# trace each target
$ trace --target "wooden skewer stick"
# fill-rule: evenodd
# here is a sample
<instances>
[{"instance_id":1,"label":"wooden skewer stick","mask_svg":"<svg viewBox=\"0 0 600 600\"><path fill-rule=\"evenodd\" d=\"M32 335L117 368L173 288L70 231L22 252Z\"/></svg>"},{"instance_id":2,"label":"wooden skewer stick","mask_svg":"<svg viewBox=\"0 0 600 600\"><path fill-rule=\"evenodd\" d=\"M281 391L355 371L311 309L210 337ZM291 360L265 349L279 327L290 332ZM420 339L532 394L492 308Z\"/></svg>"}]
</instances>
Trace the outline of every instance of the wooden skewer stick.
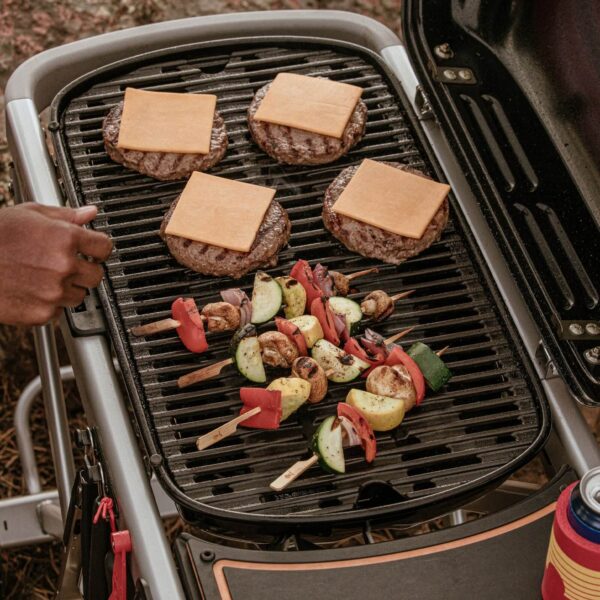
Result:
<instances>
[{"instance_id":1,"label":"wooden skewer stick","mask_svg":"<svg viewBox=\"0 0 600 600\"><path fill-rule=\"evenodd\" d=\"M181 325L180 321L170 318L159 320L159 321L149 323L131 328L132 335L137 336L144 336L151 335L176 329ZM199 314L202 321L206 323L207 319L206 315Z\"/></svg>"},{"instance_id":2,"label":"wooden skewer stick","mask_svg":"<svg viewBox=\"0 0 600 600\"><path fill-rule=\"evenodd\" d=\"M436 352L436 355L439 357L441 357L450 347L448 344L447 346L440 350Z\"/></svg>"},{"instance_id":3,"label":"wooden skewer stick","mask_svg":"<svg viewBox=\"0 0 600 600\"><path fill-rule=\"evenodd\" d=\"M313 454L310 458L296 462L276 479L270 483L270 488L275 491L281 491L284 489L318 461L318 454Z\"/></svg>"},{"instance_id":4,"label":"wooden skewer stick","mask_svg":"<svg viewBox=\"0 0 600 600\"><path fill-rule=\"evenodd\" d=\"M222 369L234 362L232 358L228 358L204 368L194 371L180 377L177 382L179 388L184 388L194 384L216 376L220 373Z\"/></svg>"},{"instance_id":5,"label":"wooden skewer stick","mask_svg":"<svg viewBox=\"0 0 600 600\"><path fill-rule=\"evenodd\" d=\"M371 273L378 273L379 269L377 267L373 267L368 269L362 270L345 276L348 281L352 281L352 280Z\"/></svg>"},{"instance_id":6,"label":"wooden skewer stick","mask_svg":"<svg viewBox=\"0 0 600 600\"><path fill-rule=\"evenodd\" d=\"M393 302L397 302L396 301L404 298L407 297L416 291L414 288L413 290L409 290L404 292L402 292L390 297L390 298Z\"/></svg>"},{"instance_id":7,"label":"wooden skewer stick","mask_svg":"<svg viewBox=\"0 0 600 600\"><path fill-rule=\"evenodd\" d=\"M219 427L200 437L196 441L196 446L198 450L203 450L209 447L223 439L233 434L237 429L238 425L257 414L261 412L261 407L257 406L245 413L236 417Z\"/></svg>"},{"instance_id":8,"label":"wooden skewer stick","mask_svg":"<svg viewBox=\"0 0 600 600\"><path fill-rule=\"evenodd\" d=\"M182 324L178 321L172 318L168 318L162 320L134 327L131 330L132 335L137 336L142 336L151 335L176 329Z\"/></svg>"},{"instance_id":9,"label":"wooden skewer stick","mask_svg":"<svg viewBox=\"0 0 600 600\"><path fill-rule=\"evenodd\" d=\"M411 332L416 328L416 326L412 326L395 334L384 340L384 344L388 345L389 344L393 343L409 334Z\"/></svg>"}]
</instances>

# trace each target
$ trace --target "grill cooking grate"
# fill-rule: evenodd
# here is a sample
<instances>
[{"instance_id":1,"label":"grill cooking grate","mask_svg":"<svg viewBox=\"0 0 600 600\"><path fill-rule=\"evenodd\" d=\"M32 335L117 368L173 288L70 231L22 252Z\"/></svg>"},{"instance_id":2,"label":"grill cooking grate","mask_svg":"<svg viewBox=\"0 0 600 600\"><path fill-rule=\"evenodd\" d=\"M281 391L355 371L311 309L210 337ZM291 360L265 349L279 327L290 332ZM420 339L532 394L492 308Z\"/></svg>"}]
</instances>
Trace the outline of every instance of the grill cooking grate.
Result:
<instances>
[{"instance_id":1,"label":"grill cooking grate","mask_svg":"<svg viewBox=\"0 0 600 600\"><path fill-rule=\"evenodd\" d=\"M441 242L398 268L385 265L377 276L360 280L360 296L377 287L392 293L414 287L416 294L398 303L394 316L376 329L385 335L416 324L406 344L422 339L435 348L452 345L445 358L456 375L446 390L433 395L394 432L378 435L378 456L374 466L367 466L357 450L347 452L347 474L331 477L315 467L281 494L270 491L267 484L292 462L307 455L307 440L316 426L345 396L351 384L331 384L329 396L321 404L303 408L277 431L245 430L202 453L195 451L195 438L228 420L239 411L238 387L247 383L230 368L202 386L179 391L175 381L182 374L228 356L229 335L210 334L210 351L199 357L186 352L173 332L145 339L132 337L127 331L136 324L168 317L170 304L178 295L193 296L201 305L218 299L218 291L233 286L232 280L205 278L176 264L157 234L163 214L184 185L180 182L158 182L122 168L108 159L102 144L101 121L129 85L147 89L218 94L218 108L227 124L230 145L226 157L212 173L277 188L277 198L288 212L293 224L290 245L281 252L279 266L269 272L284 274L299 257L349 273L376 263L345 251L323 228L320 215L323 192L340 170L365 158L400 161L431 173L395 88L375 57L356 47L308 42L300 44L279 41L173 50L154 57L147 56L94 74L66 90L55 100L53 116L60 126L55 138L65 187L74 202L98 205L99 214L94 227L111 235L116 249L107 264L106 285L101 294L137 417L149 451L162 457L162 476L178 502L189 509L244 521L311 522L345 520L367 515L361 503L366 484L375 480L387 482L398 492L397 501L381 511L411 510L476 489L506 475L541 445L547 429L546 406L532 384L517 345L509 337L482 272L467 249L465 235L455 215ZM362 86L369 113L365 139L346 157L332 165L310 168L279 166L252 143L246 125L246 111L255 91L282 71L319 75ZM247 276L240 285L250 290L253 276Z\"/></svg>"}]
</instances>

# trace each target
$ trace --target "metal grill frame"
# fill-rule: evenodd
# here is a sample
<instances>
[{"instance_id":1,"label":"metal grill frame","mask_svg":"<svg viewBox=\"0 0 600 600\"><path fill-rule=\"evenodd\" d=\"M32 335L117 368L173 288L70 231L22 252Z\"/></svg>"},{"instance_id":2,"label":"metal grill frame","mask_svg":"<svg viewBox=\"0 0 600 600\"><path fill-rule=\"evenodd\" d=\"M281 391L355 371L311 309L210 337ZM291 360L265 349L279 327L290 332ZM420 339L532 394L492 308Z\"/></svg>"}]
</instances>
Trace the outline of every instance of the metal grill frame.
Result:
<instances>
[{"instance_id":1,"label":"metal grill frame","mask_svg":"<svg viewBox=\"0 0 600 600\"><path fill-rule=\"evenodd\" d=\"M293 526L355 522L369 518L395 515L406 512L406 507L396 505L371 509L356 510L351 514L327 514L322 517L287 515L283 516L259 515L215 508L190 499L174 485L164 465L158 463L162 458L158 449L149 417L144 411L134 371L118 316L106 285L102 284L100 288L100 296L110 329L112 339L131 394L137 422L152 463L162 482L176 502L187 509L221 521L234 521L239 523L289 527ZM153 61L167 55L205 48L213 50L221 46L239 46L243 44L256 47L258 43L279 44L305 43L338 48L361 55L376 65L397 97L411 128L415 141L439 178L443 179L440 169L426 143L403 92L386 65L378 55L360 46L328 39L300 37L269 37L262 38L242 38L195 44L170 48L120 61L92 72L75 81L60 92L53 103L52 118L56 123L64 102L81 87L88 87L90 80L106 74L116 75L118 70L131 68L132 63ZM473 262L478 268L485 281L487 289L492 292L497 300L495 308L519 361L525 368L525 380L539 402L540 428L539 434L528 450L496 471L481 479L474 491L472 483L456 487L450 491L428 496L428 503L435 503L452 499L461 501L508 476L542 447L549 430L549 414L545 398L531 365L524 352L516 332L499 296L486 266L474 242L468 234L468 229L457 202L452 205L454 218L460 223ZM78 193L68 168L68 151L58 130L53 136L64 187L73 205L80 205ZM411 512L420 507L411 506ZM158 456L152 461L153 454Z\"/></svg>"}]
</instances>

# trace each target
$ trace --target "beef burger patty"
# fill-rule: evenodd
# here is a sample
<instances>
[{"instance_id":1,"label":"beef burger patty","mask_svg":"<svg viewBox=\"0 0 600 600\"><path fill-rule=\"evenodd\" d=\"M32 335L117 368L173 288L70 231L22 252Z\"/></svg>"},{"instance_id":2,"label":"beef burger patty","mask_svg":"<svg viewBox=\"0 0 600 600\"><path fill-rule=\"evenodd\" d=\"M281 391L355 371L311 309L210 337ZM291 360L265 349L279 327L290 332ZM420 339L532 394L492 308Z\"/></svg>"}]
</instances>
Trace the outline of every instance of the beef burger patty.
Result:
<instances>
[{"instance_id":1,"label":"beef burger patty","mask_svg":"<svg viewBox=\"0 0 600 600\"><path fill-rule=\"evenodd\" d=\"M277 265L278 253L288 242L291 230L291 224L286 212L278 202L273 201L267 210L260 226L253 244L249 252L240 252L176 236L166 234L165 230L177 203L178 197L173 203L163 219L160 230L160 234L174 258L181 264L204 275L227 276L237 279L259 267L268 267Z\"/></svg>"},{"instance_id":2,"label":"beef burger patty","mask_svg":"<svg viewBox=\"0 0 600 600\"><path fill-rule=\"evenodd\" d=\"M420 239L416 239L392 233L334 212L333 205L358 169L359 165L345 168L329 186L325 193L322 216L325 227L343 244L349 249L366 257L379 259L387 263L398 264L420 253L438 240L447 224L449 215L449 205L446 197ZM393 162L384 162L386 164L413 174L428 177L421 172L402 164ZM365 202L370 200L365 197Z\"/></svg>"},{"instance_id":3,"label":"beef burger patty","mask_svg":"<svg viewBox=\"0 0 600 600\"><path fill-rule=\"evenodd\" d=\"M159 180L175 180L187 178L195 171L206 171L216 165L224 157L228 144L227 132L224 121L216 110L214 114L213 127L211 135L210 150L208 154L189 154L150 152L123 149L117 147L121 118L123 110L123 102L119 102L108 114L103 123L103 134L105 149L112 160L126 167Z\"/></svg>"},{"instance_id":4,"label":"beef burger patty","mask_svg":"<svg viewBox=\"0 0 600 600\"><path fill-rule=\"evenodd\" d=\"M361 140L364 134L367 120L367 108L363 101L359 100L344 131L341 139L309 132L291 127L255 120L254 116L267 92L271 84L269 83L258 90L248 110L248 126L254 140L261 149L280 163L296 165L311 165L331 163L344 155Z\"/></svg>"}]
</instances>

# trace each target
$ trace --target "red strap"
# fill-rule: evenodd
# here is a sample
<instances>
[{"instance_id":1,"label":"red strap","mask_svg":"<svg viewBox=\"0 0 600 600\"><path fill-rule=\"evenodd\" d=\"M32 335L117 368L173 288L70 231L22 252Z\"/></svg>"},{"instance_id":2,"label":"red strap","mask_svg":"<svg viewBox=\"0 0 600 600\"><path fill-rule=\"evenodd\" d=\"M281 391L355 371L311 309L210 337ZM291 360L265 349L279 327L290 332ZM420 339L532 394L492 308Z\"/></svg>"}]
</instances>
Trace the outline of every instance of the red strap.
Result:
<instances>
[{"instance_id":1,"label":"red strap","mask_svg":"<svg viewBox=\"0 0 600 600\"><path fill-rule=\"evenodd\" d=\"M93 524L97 524L100 518L110 521L110 527L112 533L116 532L116 521L114 512L113 507L113 500L108 497L104 497L100 500L98 509L95 516L94 515Z\"/></svg>"},{"instance_id":2,"label":"red strap","mask_svg":"<svg viewBox=\"0 0 600 600\"><path fill-rule=\"evenodd\" d=\"M113 500L108 497L104 497L100 500L98 509L92 522L96 525L101 518L110 522L111 534L111 544L114 555L114 559L112 579L112 590L109 600L127 600L127 554L132 548L130 535L128 530L117 531Z\"/></svg>"},{"instance_id":3,"label":"red strap","mask_svg":"<svg viewBox=\"0 0 600 600\"><path fill-rule=\"evenodd\" d=\"M112 579L112 591L109 600L127 600L127 553L131 551L131 539L127 529L122 531L116 531L111 534L111 543L114 554L114 559Z\"/></svg>"}]
</instances>

